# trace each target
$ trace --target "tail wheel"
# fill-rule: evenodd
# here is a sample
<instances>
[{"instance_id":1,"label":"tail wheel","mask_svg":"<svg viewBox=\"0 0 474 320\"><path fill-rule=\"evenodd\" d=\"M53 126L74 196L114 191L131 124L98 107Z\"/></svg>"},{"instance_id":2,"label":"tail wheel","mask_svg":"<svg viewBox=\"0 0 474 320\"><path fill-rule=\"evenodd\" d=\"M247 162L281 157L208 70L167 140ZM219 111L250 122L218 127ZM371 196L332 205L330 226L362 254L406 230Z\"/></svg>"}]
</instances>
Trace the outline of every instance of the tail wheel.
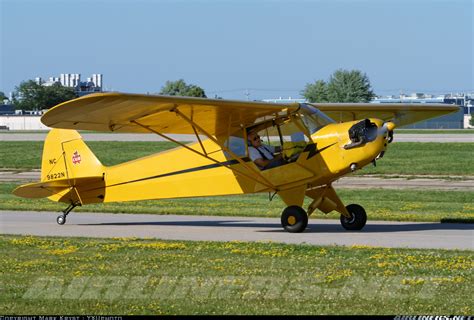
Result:
<instances>
[{"instance_id":1,"label":"tail wheel","mask_svg":"<svg viewBox=\"0 0 474 320\"><path fill-rule=\"evenodd\" d=\"M347 216L341 215L340 220L342 226L347 230L360 230L365 226L367 219L367 217L366 212L362 206L355 204L351 204L347 206L346 207L346 208L351 215L351 219L346 217Z\"/></svg>"},{"instance_id":2,"label":"tail wheel","mask_svg":"<svg viewBox=\"0 0 474 320\"><path fill-rule=\"evenodd\" d=\"M281 222L282 226L287 232L294 233L298 233L303 232L306 228L308 224L308 216L305 210L298 206L288 206L282 213L281 218Z\"/></svg>"},{"instance_id":3,"label":"tail wheel","mask_svg":"<svg viewBox=\"0 0 474 320\"><path fill-rule=\"evenodd\" d=\"M57 218L57 223L60 225L64 225L66 222L66 216L64 215L59 215Z\"/></svg>"}]
</instances>

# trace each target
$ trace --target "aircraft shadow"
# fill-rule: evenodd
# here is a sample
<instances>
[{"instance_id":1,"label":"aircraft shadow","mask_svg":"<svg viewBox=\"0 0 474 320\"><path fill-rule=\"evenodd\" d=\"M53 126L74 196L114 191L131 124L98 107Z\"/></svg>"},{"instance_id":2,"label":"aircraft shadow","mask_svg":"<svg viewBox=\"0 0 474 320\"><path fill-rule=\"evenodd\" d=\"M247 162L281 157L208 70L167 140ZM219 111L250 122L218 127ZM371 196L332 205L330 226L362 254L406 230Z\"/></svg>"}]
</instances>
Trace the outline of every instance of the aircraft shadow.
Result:
<instances>
[{"instance_id":1,"label":"aircraft shadow","mask_svg":"<svg viewBox=\"0 0 474 320\"><path fill-rule=\"evenodd\" d=\"M346 230L340 225L336 224L332 225L322 224L312 224L310 223L304 233L342 233L340 232L349 233L378 233L382 232L386 233L391 232L407 232L430 231L437 230L441 231L450 230L474 230L474 225L470 224L451 224L431 223L409 224L380 224L366 225L361 231L352 231ZM260 232L285 232L280 225L280 230L263 230Z\"/></svg>"},{"instance_id":2,"label":"aircraft shadow","mask_svg":"<svg viewBox=\"0 0 474 320\"><path fill-rule=\"evenodd\" d=\"M368 223L362 231L347 231L339 224L319 224L310 222L304 233L319 233L362 232L366 233L387 232L395 232L445 230L474 230L474 224L442 223L390 224L391 223L372 224ZM257 228L265 228L265 230L256 230L256 232L285 232L279 223L265 223L251 222L236 220L219 221L215 220L204 220L200 221L155 221L133 222L115 222L93 223L77 224L84 226L172 226L195 227L220 227Z\"/></svg>"}]
</instances>

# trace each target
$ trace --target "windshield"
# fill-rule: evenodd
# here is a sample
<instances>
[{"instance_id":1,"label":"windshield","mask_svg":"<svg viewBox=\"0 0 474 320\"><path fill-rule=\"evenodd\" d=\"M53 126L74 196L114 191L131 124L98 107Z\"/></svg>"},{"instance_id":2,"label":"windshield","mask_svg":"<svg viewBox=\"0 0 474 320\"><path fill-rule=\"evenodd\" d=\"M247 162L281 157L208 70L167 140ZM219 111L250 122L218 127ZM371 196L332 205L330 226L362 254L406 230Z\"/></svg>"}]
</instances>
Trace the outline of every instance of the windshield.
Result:
<instances>
[{"instance_id":1,"label":"windshield","mask_svg":"<svg viewBox=\"0 0 474 320\"><path fill-rule=\"evenodd\" d=\"M299 113L304 124L312 135L314 133L328 124L336 122L316 108L310 105L302 103L304 104L300 104L300 108Z\"/></svg>"}]
</instances>

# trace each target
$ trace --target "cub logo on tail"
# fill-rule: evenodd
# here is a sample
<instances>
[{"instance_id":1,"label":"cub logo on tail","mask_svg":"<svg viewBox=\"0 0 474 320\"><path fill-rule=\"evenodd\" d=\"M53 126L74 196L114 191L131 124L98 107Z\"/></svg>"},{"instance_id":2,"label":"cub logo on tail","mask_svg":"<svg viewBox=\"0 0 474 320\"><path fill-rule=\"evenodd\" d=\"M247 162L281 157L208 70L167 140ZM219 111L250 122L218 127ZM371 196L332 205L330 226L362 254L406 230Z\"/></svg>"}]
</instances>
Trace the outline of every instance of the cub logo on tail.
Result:
<instances>
[{"instance_id":1,"label":"cub logo on tail","mask_svg":"<svg viewBox=\"0 0 474 320\"><path fill-rule=\"evenodd\" d=\"M81 162L81 157L79 153L77 152L79 151L75 151L73 154L72 159L72 161L74 165L82 163Z\"/></svg>"}]
</instances>

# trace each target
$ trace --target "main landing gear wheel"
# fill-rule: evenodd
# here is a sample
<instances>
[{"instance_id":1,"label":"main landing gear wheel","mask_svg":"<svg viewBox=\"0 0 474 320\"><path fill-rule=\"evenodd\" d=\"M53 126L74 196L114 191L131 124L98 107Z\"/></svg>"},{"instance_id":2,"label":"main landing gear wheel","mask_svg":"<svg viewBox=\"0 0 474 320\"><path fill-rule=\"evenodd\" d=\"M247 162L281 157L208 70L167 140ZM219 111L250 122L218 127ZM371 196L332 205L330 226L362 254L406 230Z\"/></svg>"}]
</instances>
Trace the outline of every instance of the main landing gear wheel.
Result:
<instances>
[{"instance_id":1,"label":"main landing gear wheel","mask_svg":"<svg viewBox=\"0 0 474 320\"><path fill-rule=\"evenodd\" d=\"M343 215L341 215L340 220L342 226L347 230L361 230L365 225L367 220L367 216L365 211L363 207L359 205L355 204L351 204L347 206L346 207L346 208L349 212L351 214L351 218L348 218Z\"/></svg>"},{"instance_id":2,"label":"main landing gear wheel","mask_svg":"<svg viewBox=\"0 0 474 320\"><path fill-rule=\"evenodd\" d=\"M308 224L308 216L305 210L298 206L288 206L282 213L281 218L281 222L282 226L287 232L294 233L298 233L303 232L306 228Z\"/></svg>"},{"instance_id":3,"label":"main landing gear wheel","mask_svg":"<svg viewBox=\"0 0 474 320\"><path fill-rule=\"evenodd\" d=\"M64 215L59 215L57 218L57 223L60 225L64 225L66 222L66 216Z\"/></svg>"}]
</instances>

